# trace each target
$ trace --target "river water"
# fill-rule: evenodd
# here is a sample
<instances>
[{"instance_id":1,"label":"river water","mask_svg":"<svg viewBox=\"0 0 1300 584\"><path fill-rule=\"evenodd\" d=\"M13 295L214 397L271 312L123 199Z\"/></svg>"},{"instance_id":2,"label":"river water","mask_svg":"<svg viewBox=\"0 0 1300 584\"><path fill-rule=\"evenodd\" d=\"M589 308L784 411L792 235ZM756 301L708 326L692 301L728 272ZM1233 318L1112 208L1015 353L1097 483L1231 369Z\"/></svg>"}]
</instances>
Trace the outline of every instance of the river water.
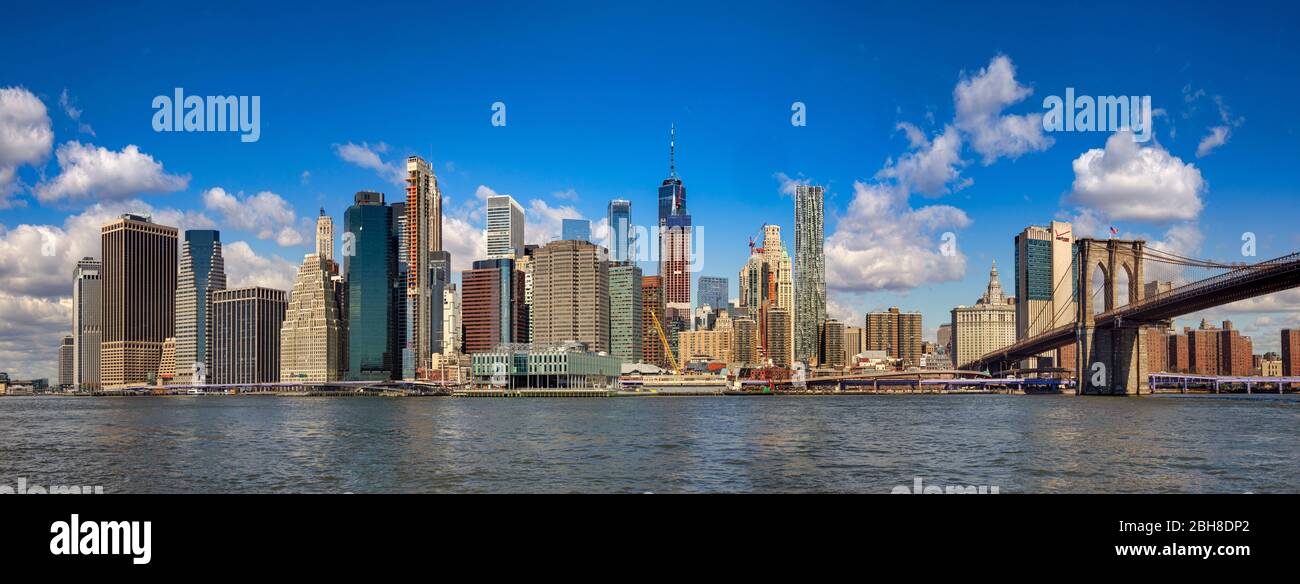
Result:
<instances>
[{"instance_id":1,"label":"river water","mask_svg":"<svg viewBox=\"0 0 1300 584\"><path fill-rule=\"evenodd\" d=\"M969 395L866 396L664 397L584 399L373 398L283 398L255 396L88 398L0 397L0 485L98 485L107 493L354 492L889 492L896 487L963 485L998 487L999 492L1300 492L1300 395L1105 397Z\"/></svg>"}]
</instances>

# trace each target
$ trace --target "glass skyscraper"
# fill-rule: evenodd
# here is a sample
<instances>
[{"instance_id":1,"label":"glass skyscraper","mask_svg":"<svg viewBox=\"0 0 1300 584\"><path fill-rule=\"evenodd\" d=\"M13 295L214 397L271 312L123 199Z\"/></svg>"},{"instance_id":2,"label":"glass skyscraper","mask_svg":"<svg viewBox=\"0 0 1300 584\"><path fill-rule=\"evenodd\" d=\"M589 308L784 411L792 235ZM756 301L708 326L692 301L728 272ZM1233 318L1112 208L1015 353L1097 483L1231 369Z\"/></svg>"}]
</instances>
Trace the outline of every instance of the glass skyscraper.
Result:
<instances>
[{"instance_id":1,"label":"glass skyscraper","mask_svg":"<svg viewBox=\"0 0 1300 584\"><path fill-rule=\"evenodd\" d=\"M397 278L398 231L393 220L392 207L385 205L383 195L375 192L357 192L354 205L347 209L344 215L345 240L343 245L344 265L348 289L347 319L349 323L347 378L351 380L385 380L401 377L398 314L394 291L399 285Z\"/></svg>"},{"instance_id":2,"label":"glass skyscraper","mask_svg":"<svg viewBox=\"0 0 1300 584\"><path fill-rule=\"evenodd\" d=\"M213 293L225 289L227 281L219 234L217 230L186 230L180 258L175 302L176 318L176 381L180 383L194 382L201 383L206 382L206 373L210 358L211 320L209 316Z\"/></svg>"},{"instance_id":3,"label":"glass skyscraper","mask_svg":"<svg viewBox=\"0 0 1300 584\"><path fill-rule=\"evenodd\" d=\"M716 312L728 307L729 281L726 277L700 276L698 290L698 306L708 305Z\"/></svg>"},{"instance_id":4,"label":"glass skyscraper","mask_svg":"<svg viewBox=\"0 0 1300 584\"><path fill-rule=\"evenodd\" d=\"M610 240L608 247L611 261L627 261L634 260L635 251L632 244L632 226L630 216L631 201L621 199L610 200L608 207L608 217Z\"/></svg>"},{"instance_id":5,"label":"glass skyscraper","mask_svg":"<svg viewBox=\"0 0 1300 584\"><path fill-rule=\"evenodd\" d=\"M590 221L585 219L562 219L562 240L590 241L591 235Z\"/></svg>"}]
</instances>

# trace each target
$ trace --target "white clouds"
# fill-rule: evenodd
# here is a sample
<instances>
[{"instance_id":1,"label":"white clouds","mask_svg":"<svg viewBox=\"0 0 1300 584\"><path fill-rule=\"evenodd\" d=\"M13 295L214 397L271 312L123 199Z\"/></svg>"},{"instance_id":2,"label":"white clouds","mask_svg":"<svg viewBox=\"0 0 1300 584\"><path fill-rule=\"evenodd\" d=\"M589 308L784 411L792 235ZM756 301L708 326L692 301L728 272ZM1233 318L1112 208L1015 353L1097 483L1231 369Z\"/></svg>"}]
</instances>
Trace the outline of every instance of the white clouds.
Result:
<instances>
[{"instance_id":1,"label":"white clouds","mask_svg":"<svg viewBox=\"0 0 1300 584\"><path fill-rule=\"evenodd\" d=\"M245 241L236 241L223 245L222 252L230 282L229 287L262 286L287 291L291 291L298 269L297 265L277 255L266 257L259 256Z\"/></svg>"},{"instance_id":2,"label":"white clouds","mask_svg":"<svg viewBox=\"0 0 1300 584\"><path fill-rule=\"evenodd\" d=\"M1052 139L1043 132L1041 113L1022 115L1003 115L1002 111L1007 107L1020 102L1033 93L1032 89L1019 83L1015 77L1015 66L1006 55L997 55L973 77L963 77L954 90L953 94L956 109L955 126L970 137L973 149L983 156L983 162L987 165L1002 157L1014 159L1028 152L1045 150L1053 143Z\"/></svg>"},{"instance_id":3,"label":"white clouds","mask_svg":"<svg viewBox=\"0 0 1300 584\"><path fill-rule=\"evenodd\" d=\"M301 244L305 240L300 232L294 228L297 218L295 211L281 196L269 191L263 191L251 196L244 196L242 192L237 194L230 194L218 186L204 192L202 198L205 208L220 214L224 220L224 225L233 229L253 232L261 240L274 239L280 246L292 246Z\"/></svg>"},{"instance_id":4,"label":"white clouds","mask_svg":"<svg viewBox=\"0 0 1300 584\"><path fill-rule=\"evenodd\" d=\"M45 105L33 94L21 87L0 88L0 210L14 205L8 197L18 189L15 179L17 167L24 165L34 165L46 161L53 144L53 135L50 119Z\"/></svg>"},{"instance_id":5,"label":"white clouds","mask_svg":"<svg viewBox=\"0 0 1300 584\"><path fill-rule=\"evenodd\" d=\"M191 176L170 175L165 172L162 164L149 155L142 152L134 145L129 145L121 151L113 151L90 144L83 145L75 140L59 145L56 156L61 172L54 180L37 184L33 192L43 204L65 200L72 201L93 199L103 201L119 200L145 193L171 192L186 189Z\"/></svg>"},{"instance_id":6,"label":"white clouds","mask_svg":"<svg viewBox=\"0 0 1300 584\"><path fill-rule=\"evenodd\" d=\"M452 258L453 270L459 272L470 268L473 261L486 258L487 254L485 234L482 228L471 223L464 217L444 215L442 228L443 248L451 254Z\"/></svg>"},{"instance_id":7,"label":"white clouds","mask_svg":"<svg viewBox=\"0 0 1300 584\"><path fill-rule=\"evenodd\" d=\"M347 145L334 144L335 152L341 159L359 167L375 171L384 180L396 185L404 186L406 182L407 172L398 164L394 162L385 162L380 155L388 152L388 146L382 142L372 146L364 142L359 145L348 141Z\"/></svg>"},{"instance_id":8,"label":"white clouds","mask_svg":"<svg viewBox=\"0 0 1300 584\"><path fill-rule=\"evenodd\" d=\"M1193 220L1198 217L1203 207L1201 196L1207 188L1199 170L1192 164L1185 163L1158 145L1140 147L1129 132L1117 132L1108 139L1104 149L1091 149L1079 156L1073 163L1075 177L1072 191L1065 197L1068 202L1091 209L1108 219L1164 223Z\"/></svg>"},{"instance_id":9,"label":"white clouds","mask_svg":"<svg viewBox=\"0 0 1300 584\"><path fill-rule=\"evenodd\" d=\"M572 219L585 218L576 208L569 206L552 207L542 199L532 199L526 211L525 238L527 242L532 243L544 244L560 238L562 234L562 220L567 218Z\"/></svg>"},{"instance_id":10,"label":"white clouds","mask_svg":"<svg viewBox=\"0 0 1300 584\"><path fill-rule=\"evenodd\" d=\"M1216 126L1209 129L1210 133L1202 138L1197 148L1196 155L1199 158L1209 155L1214 149L1227 143L1230 130L1228 126Z\"/></svg>"},{"instance_id":11,"label":"white clouds","mask_svg":"<svg viewBox=\"0 0 1300 584\"><path fill-rule=\"evenodd\" d=\"M78 131L89 135L93 137L96 135L92 127L88 124L81 121L82 109L75 107L75 101L70 97L66 87L61 93L59 102L60 106L68 117L73 121L78 123Z\"/></svg>"},{"instance_id":12,"label":"white clouds","mask_svg":"<svg viewBox=\"0 0 1300 584\"><path fill-rule=\"evenodd\" d=\"M479 200L486 201L489 197L498 196L497 192L491 188L480 184L475 191L475 195Z\"/></svg>"},{"instance_id":13,"label":"white clouds","mask_svg":"<svg viewBox=\"0 0 1300 584\"><path fill-rule=\"evenodd\" d=\"M563 191L557 191L553 193L553 197L560 200L575 201L579 200L579 196L575 189L571 188L568 188Z\"/></svg>"},{"instance_id":14,"label":"white clouds","mask_svg":"<svg viewBox=\"0 0 1300 584\"><path fill-rule=\"evenodd\" d=\"M71 332L71 302L67 299L50 299L16 295L0 290L0 314L6 315L0 321L0 361L11 377L16 379L47 378L54 382L58 373L58 347L63 336Z\"/></svg>"},{"instance_id":15,"label":"white clouds","mask_svg":"<svg viewBox=\"0 0 1300 584\"><path fill-rule=\"evenodd\" d=\"M965 257L959 253L944 255L940 249L939 232L944 229L960 229L970 225L970 218L961 210L947 205L931 205L913 209L907 203L906 191L890 185L870 184L859 181L854 184L854 197L847 214L838 220L836 232L828 237L825 249L828 287L840 290L854 291L911 289L921 285L962 279L965 269Z\"/></svg>"},{"instance_id":16,"label":"white clouds","mask_svg":"<svg viewBox=\"0 0 1300 584\"><path fill-rule=\"evenodd\" d=\"M902 154L897 160L888 160L884 168L877 173L877 178L893 180L911 192L933 197L963 189L973 183L972 179L960 180L960 169L964 164L960 157L961 138L953 126L945 126L944 131L932 140L927 139L914 125L904 123L897 126L907 133L913 151Z\"/></svg>"},{"instance_id":17,"label":"white clouds","mask_svg":"<svg viewBox=\"0 0 1300 584\"><path fill-rule=\"evenodd\" d=\"M782 172L774 173L774 178L780 183L779 192L783 195L793 197L795 196L797 187L811 184L811 180L805 177L793 178Z\"/></svg>"}]
</instances>

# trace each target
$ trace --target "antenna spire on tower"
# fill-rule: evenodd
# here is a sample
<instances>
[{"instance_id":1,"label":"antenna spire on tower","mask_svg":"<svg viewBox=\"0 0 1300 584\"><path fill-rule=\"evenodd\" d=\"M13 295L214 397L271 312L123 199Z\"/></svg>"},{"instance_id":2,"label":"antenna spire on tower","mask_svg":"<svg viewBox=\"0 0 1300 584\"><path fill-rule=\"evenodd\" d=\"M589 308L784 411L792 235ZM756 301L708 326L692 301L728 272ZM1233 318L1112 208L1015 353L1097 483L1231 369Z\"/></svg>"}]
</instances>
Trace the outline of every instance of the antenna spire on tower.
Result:
<instances>
[{"instance_id":1,"label":"antenna spire on tower","mask_svg":"<svg viewBox=\"0 0 1300 584\"><path fill-rule=\"evenodd\" d=\"M675 178L675 122L670 127L670 178Z\"/></svg>"}]
</instances>

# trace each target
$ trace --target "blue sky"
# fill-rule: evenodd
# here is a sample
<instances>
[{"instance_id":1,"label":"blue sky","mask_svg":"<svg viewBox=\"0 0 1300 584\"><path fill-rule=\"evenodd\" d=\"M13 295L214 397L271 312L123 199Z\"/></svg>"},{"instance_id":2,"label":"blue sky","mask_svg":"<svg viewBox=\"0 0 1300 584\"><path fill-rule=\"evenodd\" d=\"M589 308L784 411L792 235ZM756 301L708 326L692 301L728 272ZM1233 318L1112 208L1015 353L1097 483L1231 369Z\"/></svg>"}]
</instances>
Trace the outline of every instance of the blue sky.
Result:
<instances>
[{"instance_id":1,"label":"blue sky","mask_svg":"<svg viewBox=\"0 0 1300 584\"><path fill-rule=\"evenodd\" d=\"M687 186L689 210L706 234L702 275L734 278L748 254L747 241L765 223L778 223L792 245L793 200L782 192L782 175L827 186L827 257L833 314L860 324L863 311L893 306L922 311L930 335L954 305L974 302L995 259L1011 288L1012 237L1026 225L1073 217L1080 235L1115 227L1200 257L1240 260L1241 234L1255 232L1261 259L1300 250L1295 223L1300 176L1296 90L1300 80L1297 8L1287 4L1237 4L1230 9L1202 9L1179 3L1056 5L897 2L872 5L750 3L401 4L320 2L305 10L263 3L224 2L201 6L144 3L133 7L16 4L0 23L0 87L30 94L45 107L51 136L44 154L0 143L0 178L13 174L0 188L0 295L6 313L31 315L0 328L0 369L45 371L67 318L68 271L95 238L91 225L126 208L145 208L184 225L222 228L232 282L284 285L310 242L309 223L322 205L338 222L355 191L372 189L403 198L390 170L412 152L432 159L448 205L448 247L463 266L480 239L482 195L489 191L514 195L529 210L530 243L557 232L561 216L603 217L609 198L630 198L635 223L653 222L655 188L667 173L668 124L678 127L677 170ZM1016 126L1043 113L1042 100L1071 88L1085 95L1152 95L1156 138L1137 149L1107 148L1107 132L1042 134ZM190 94L261 96L261 139L244 144L232 133L154 133L151 100L178 87ZM1230 318L1256 335L1256 347L1276 348L1278 325L1299 324L1300 297L1284 295L1191 317ZM940 236L957 233L959 258L937 256ZM58 243L53 258L22 253L44 237ZM507 106L507 126L492 127L490 105L499 100ZM807 105L807 126L791 126L791 102ZM1095 148L1097 168L1079 175L1074 164ZM9 106L33 105L14 92ZM1107 172L1104 160L1132 163ZM969 88L965 114L956 93Z\"/></svg>"}]
</instances>

